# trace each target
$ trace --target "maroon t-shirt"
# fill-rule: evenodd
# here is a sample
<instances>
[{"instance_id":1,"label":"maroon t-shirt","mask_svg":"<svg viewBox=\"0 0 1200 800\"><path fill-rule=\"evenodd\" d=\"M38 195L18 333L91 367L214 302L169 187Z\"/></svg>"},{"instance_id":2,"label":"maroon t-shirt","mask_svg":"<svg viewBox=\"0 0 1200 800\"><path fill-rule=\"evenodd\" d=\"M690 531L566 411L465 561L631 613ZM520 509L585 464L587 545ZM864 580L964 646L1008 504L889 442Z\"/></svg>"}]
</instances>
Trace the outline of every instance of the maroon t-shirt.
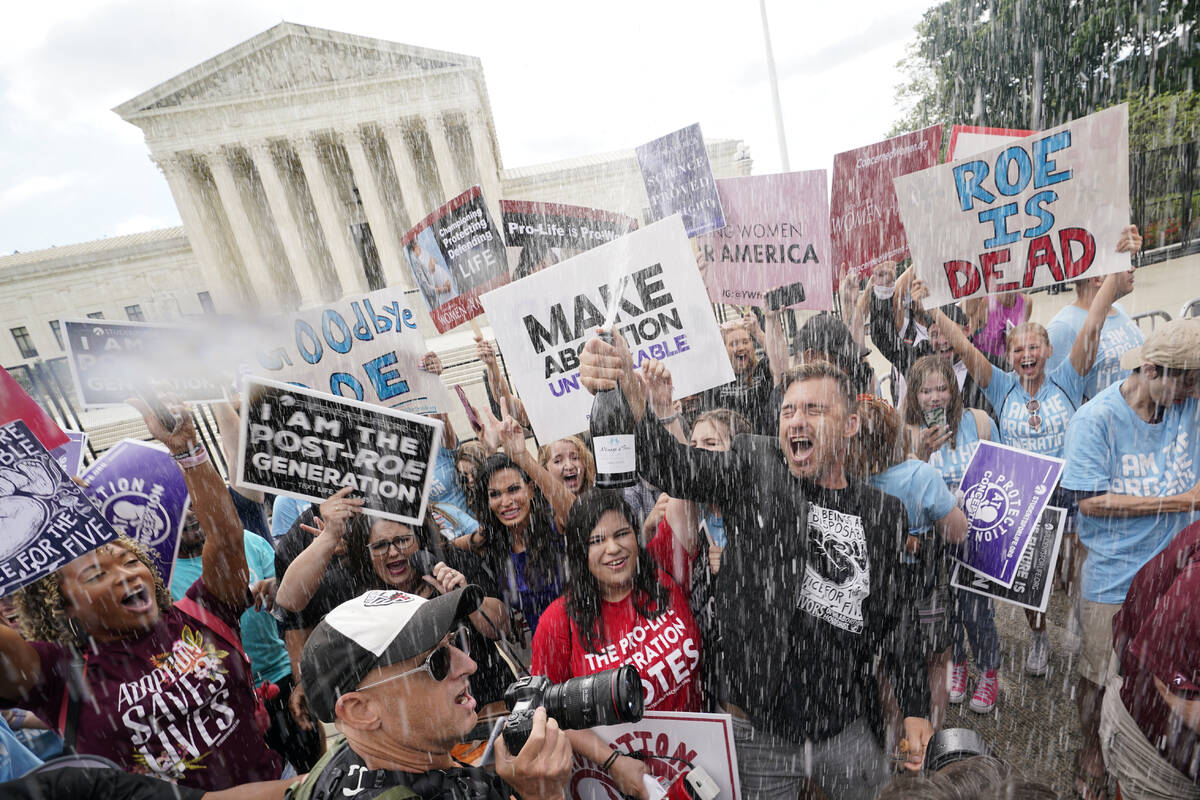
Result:
<instances>
[{"instance_id":1,"label":"maroon t-shirt","mask_svg":"<svg viewBox=\"0 0 1200 800\"><path fill-rule=\"evenodd\" d=\"M1184 726L1162 700L1154 684L1155 676L1174 692L1187 694L1194 698L1200 693L1200 528L1198 521L1179 532L1168 547L1140 569L1132 582L1121 611L1114 617L1113 626L1115 648L1124 678L1121 698L1140 729L1168 762L1193 780L1200 780L1200 734Z\"/></svg>"},{"instance_id":2,"label":"maroon t-shirt","mask_svg":"<svg viewBox=\"0 0 1200 800\"><path fill-rule=\"evenodd\" d=\"M155 626L136 638L97 644L97 651L88 653L85 677L96 701L80 703L76 750L109 758L124 770L206 790L217 790L247 782L277 779L282 767L278 756L267 747L254 722L255 702L246 673L247 665L241 654L215 633L173 607L165 612ZM42 681L20 703L53 727L57 727L70 661L69 650L57 644L33 642L41 660ZM237 632L245 606L233 607L215 598L200 579L185 594Z\"/></svg>"}]
</instances>

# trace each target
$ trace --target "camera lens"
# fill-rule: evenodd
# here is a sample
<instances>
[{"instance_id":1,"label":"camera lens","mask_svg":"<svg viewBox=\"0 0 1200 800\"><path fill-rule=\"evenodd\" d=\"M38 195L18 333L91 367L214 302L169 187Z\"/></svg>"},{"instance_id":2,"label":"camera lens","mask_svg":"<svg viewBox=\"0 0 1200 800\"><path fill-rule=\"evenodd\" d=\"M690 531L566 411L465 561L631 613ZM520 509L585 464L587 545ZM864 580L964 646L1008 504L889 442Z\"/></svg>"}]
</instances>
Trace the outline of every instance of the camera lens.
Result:
<instances>
[{"instance_id":1,"label":"camera lens","mask_svg":"<svg viewBox=\"0 0 1200 800\"><path fill-rule=\"evenodd\" d=\"M588 676L574 678L548 688L543 699L548 715L553 717L563 729L585 729L595 726L640 721L643 713L643 692L640 677L635 667L627 665L622 667Z\"/></svg>"}]
</instances>

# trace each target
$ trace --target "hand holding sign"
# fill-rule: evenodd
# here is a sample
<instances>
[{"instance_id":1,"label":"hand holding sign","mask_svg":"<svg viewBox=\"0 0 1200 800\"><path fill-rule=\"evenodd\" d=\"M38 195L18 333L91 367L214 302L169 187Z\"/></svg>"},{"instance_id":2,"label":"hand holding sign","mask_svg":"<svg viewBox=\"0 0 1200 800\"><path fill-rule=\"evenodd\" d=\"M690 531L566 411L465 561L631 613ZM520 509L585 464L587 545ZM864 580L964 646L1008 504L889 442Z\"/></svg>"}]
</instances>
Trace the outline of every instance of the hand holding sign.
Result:
<instances>
[{"instance_id":1,"label":"hand holding sign","mask_svg":"<svg viewBox=\"0 0 1200 800\"><path fill-rule=\"evenodd\" d=\"M1118 253L1135 253L1140 252L1143 244L1143 238L1140 234L1136 225L1129 225L1122 229L1116 248Z\"/></svg>"},{"instance_id":2,"label":"hand holding sign","mask_svg":"<svg viewBox=\"0 0 1200 800\"><path fill-rule=\"evenodd\" d=\"M164 424L144 399L130 398L126 402L141 414L144 422L151 435L166 446L174 454L186 453L199 440L191 414L174 395L164 395L162 400L167 410L175 419L177 423L173 429L168 431Z\"/></svg>"}]
</instances>

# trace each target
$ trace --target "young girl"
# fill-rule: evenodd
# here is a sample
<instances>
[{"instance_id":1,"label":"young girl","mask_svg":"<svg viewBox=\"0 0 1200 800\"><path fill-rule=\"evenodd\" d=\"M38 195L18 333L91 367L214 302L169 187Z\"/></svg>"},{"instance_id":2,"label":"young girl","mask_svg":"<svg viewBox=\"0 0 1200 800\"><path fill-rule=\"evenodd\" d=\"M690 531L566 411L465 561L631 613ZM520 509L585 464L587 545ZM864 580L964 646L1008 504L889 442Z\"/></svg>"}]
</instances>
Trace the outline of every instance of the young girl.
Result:
<instances>
[{"instance_id":1,"label":"young girl","mask_svg":"<svg viewBox=\"0 0 1200 800\"><path fill-rule=\"evenodd\" d=\"M569 436L539 448L539 463L564 484L574 495L578 495L592 487L595 479L595 461L589 449L582 439L577 436Z\"/></svg>"}]
</instances>

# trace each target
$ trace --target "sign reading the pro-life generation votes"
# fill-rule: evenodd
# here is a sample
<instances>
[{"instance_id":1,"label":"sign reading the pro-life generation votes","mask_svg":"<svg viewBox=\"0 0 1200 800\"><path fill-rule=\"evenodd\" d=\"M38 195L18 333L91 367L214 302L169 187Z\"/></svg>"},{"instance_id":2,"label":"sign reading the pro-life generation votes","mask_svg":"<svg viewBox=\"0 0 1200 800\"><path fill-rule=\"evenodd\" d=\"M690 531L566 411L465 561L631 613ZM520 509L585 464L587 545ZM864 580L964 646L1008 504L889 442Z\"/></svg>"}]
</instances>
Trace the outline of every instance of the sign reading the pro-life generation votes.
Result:
<instances>
[{"instance_id":1,"label":"sign reading the pro-life generation votes","mask_svg":"<svg viewBox=\"0 0 1200 800\"><path fill-rule=\"evenodd\" d=\"M1121 231L1129 223L1128 107L1120 105L966 158L894 179L900 210L917 273L931 291L925 307L935 307L966 298L1055 285L1130 269L1130 255L1115 252Z\"/></svg>"},{"instance_id":2,"label":"sign reading the pro-life generation votes","mask_svg":"<svg viewBox=\"0 0 1200 800\"><path fill-rule=\"evenodd\" d=\"M850 275L860 277L876 264L887 260L898 261L908 257L908 246L900 216L892 178L931 167L938 163L943 127L939 124L923 129L834 155L830 208L831 240L834 264L847 265Z\"/></svg>"},{"instance_id":3,"label":"sign reading the pro-life generation votes","mask_svg":"<svg viewBox=\"0 0 1200 800\"><path fill-rule=\"evenodd\" d=\"M214 368L212 357L213 339L197 327L149 324L87 319L61 321L71 370L84 406L90 408L118 406L137 395L136 385L146 386L159 394L171 394L186 402L218 402L224 398L223 386L232 386L235 372L232 362L224 372Z\"/></svg>"},{"instance_id":4,"label":"sign reading the pro-life generation votes","mask_svg":"<svg viewBox=\"0 0 1200 800\"><path fill-rule=\"evenodd\" d=\"M438 420L337 397L286 384L252 377L246 381L241 410L241 444L238 468L238 485L319 503L346 486L365 500L364 513L411 524L423 522L433 463L437 457L444 425Z\"/></svg>"},{"instance_id":5,"label":"sign reading the pro-life generation votes","mask_svg":"<svg viewBox=\"0 0 1200 800\"><path fill-rule=\"evenodd\" d=\"M810 309L832 309L832 279L826 173L823 169L800 172L720 179L717 186L725 216L725 227L697 239L704 268L704 282L714 303L763 306L765 294L771 290L799 282L804 286L805 300L791 307Z\"/></svg>"},{"instance_id":6,"label":"sign reading the pro-life generation votes","mask_svg":"<svg viewBox=\"0 0 1200 800\"><path fill-rule=\"evenodd\" d=\"M118 534L32 433L24 421L16 420L0 427L0 596L16 590L52 573L68 562L116 538Z\"/></svg>"},{"instance_id":7,"label":"sign reading the pro-life generation votes","mask_svg":"<svg viewBox=\"0 0 1200 800\"><path fill-rule=\"evenodd\" d=\"M734 375L680 218L677 214L485 295L481 297L513 381L537 435L543 441L552 441L586 430L593 397L580 384L579 355L587 339L595 336L612 301L617 303L616 326L628 344L638 365L648 359L662 360L672 373L675 396L684 397L732 380Z\"/></svg>"},{"instance_id":8,"label":"sign reading the pro-life generation votes","mask_svg":"<svg viewBox=\"0 0 1200 800\"><path fill-rule=\"evenodd\" d=\"M491 218L479 186L475 186L441 206L405 234L402 243L417 286L426 302L432 319L439 333L444 333L482 313L478 299L480 294L508 282L510 277L503 242Z\"/></svg>"},{"instance_id":9,"label":"sign reading the pro-life generation votes","mask_svg":"<svg viewBox=\"0 0 1200 800\"><path fill-rule=\"evenodd\" d=\"M966 469L960 485L968 527L967 539L954 555L964 566L1007 588L1012 587L1019 564L1060 476L1064 462L1060 459L1036 454L988 441L981 441Z\"/></svg>"},{"instance_id":10,"label":"sign reading the pro-life generation votes","mask_svg":"<svg viewBox=\"0 0 1200 800\"><path fill-rule=\"evenodd\" d=\"M691 237L722 228L726 223L699 123L697 123L636 147L636 154L650 204L651 215L654 220L661 220L677 213L682 215L687 235Z\"/></svg>"},{"instance_id":11,"label":"sign reading the pro-life generation votes","mask_svg":"<svg viewBox=\"0 0 1200 800\"><path fill-rule=\"evenodd\" d=\"M154 561L165 584L169 584L190 499L183 473L169 453L149 443L126 439L107 451L80 476L87 485L86 493L115 530L146 547Z\"/></svg>"},{"instance_id":12,"label":"sign reading the pro-life generation votes","mask_svg":"<svg viewBox=\"0 0 1200 800\"><path fill-rule=\"evenodd\" d=\"M257 350L252 373L369 403L421 414L429 414L449 409L449 396L439 377L418 368L427 346L417 327L415 314L402 290L387 288L364 295L350 296L265 322L254 344Z\"/></svg>"},{"instance_id":13,"label":"sign reading the pro-life generation votes","mask_svg":"<svg viewBox=\"0 0 1200 800\"><path fill-rule=\"evenodd\" d=\"M970 570L964 569L961 564L955 564L951 579L951 586L973 592L1039 612L1045 612L1049 602L1066 513L1064 509L1048 506L1044 510L1027 547L1018 565L1012 587L1006 588Z\"/></svg>"}]
</instances>

